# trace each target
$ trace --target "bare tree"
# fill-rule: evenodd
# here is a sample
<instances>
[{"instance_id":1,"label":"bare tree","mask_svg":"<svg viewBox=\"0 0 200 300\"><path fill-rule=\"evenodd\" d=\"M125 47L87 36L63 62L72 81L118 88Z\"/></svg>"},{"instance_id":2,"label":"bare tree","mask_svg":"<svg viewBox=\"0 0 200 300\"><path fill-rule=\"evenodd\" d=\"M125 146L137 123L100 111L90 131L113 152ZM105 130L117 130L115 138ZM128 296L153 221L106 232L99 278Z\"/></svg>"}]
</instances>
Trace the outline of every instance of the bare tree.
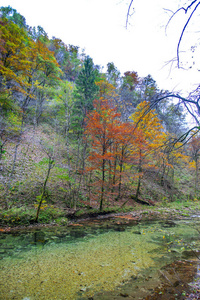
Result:
<instances>
[{"instance_id":1,"label":"bare tree","mask_svg":"<svg viewBox=\"0 0 200 300\"><path fill-rule=\"evenodd\" d=\"M187 16L185 24L184 24L180 34L179 39L177 42L177 63L178 69L180 66L180 46L184 35L187 29L191 22L192 18L197 11L200 6L200 2L199 0L195 0L191 1L192 0L187 0L184 4L184 5L180 7L174 12L170 10L172 14L167 23L166 26L167 27L173 18L178 14L182 12ZM134 0L130 0L129 4L126 17L126 27L127 29L128 25L129 20L133 13L131 13L131 9L134 13Z\"/></svg>"},{"instance_id":2,"label":"bare tree","mask_svg":"<svg viewBox=\"0 0 200 300\"><path fill-rule=\"evenodd\" d=\"M169 20L167 26L173 18L179 13L183 11L188 17L187 18L185 23L183 27L180 35L179 38L177 45L177 63L178 69L180 66L180 47L183 37L184 34L186 30L189 25L194 14L197 10L200 5L200 1L196 0L191 1L187 1L185 5L179 8L174 12L173 11L172 15Z\"/></svg>"},{"instance_id":3,"label":"bare tree","mask_svg":"<svg viewBox=\"0 0 200 300\"><path fill-rule=\"evenodd\" d=\"M43 152L47 155L48 159L48 168L46 177L42 188L42 192L40 196L38 196L39 203L38 206L35 219L35 222L38 222L38 219L40 210L42 203L46 196L46 188L47 184L50 174L51 170L54 166L54 154L52 149L42 144L41 143Z\"/></svg>"}]
</instances>

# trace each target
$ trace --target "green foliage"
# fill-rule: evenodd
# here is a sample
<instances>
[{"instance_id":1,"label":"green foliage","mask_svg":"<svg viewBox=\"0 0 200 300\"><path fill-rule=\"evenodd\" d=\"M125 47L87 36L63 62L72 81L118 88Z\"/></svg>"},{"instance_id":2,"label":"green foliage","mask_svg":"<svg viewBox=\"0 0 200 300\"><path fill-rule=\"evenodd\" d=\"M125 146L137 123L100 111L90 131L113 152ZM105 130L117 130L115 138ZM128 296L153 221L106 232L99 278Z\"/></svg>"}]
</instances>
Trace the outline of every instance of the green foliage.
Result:
<instances>
[{"instance_id":1,"label":"green foliage","mask_svg":"<svg viewBox=\"0 0 200 300\"><path fill-rule=\"evenodd\" d=\"M65 174L60 174L62 175L57 175L57 178L62 179L66 181L69 181L69 175Z\"/></svg>"},{"instance_id":2,"label":"green foliage","mask_svg":"<svg viewBox=\"0 0 200 300\"><path fill-rule=\"evenodd\" d=\"M112 61L111 63L107 63L107 76L109 83L114 84L112 85L117 86L118 83L120 79L120 73Z\"/></svg>"},{"instance_id":3,"label":"green foliage","mask_svg":"<svg viewBox=\"0 0 200 300\"><path fill-rule=\"evenodd\" d=\"M41 209L39 217L39 222L42 223L49 223L55 221L56 219L64 217L64 212L61 210L52 206L48 206L43 209Z\"/></svg>"},{"instance_id":4,"label":"green foliage","mask_svg":"<svg viewBox=\"0 0 200 300\"><path fill-rule=\"evenodd\" d=\"M35 213L35 210L33 209L28 209L25 207L21 207L19 208L15 207L8 210L0 212L0 217L2 226L3 225L7 225L11 226L16 225L28 225L33 221L33 217Z\"/></svg>"},{"instance_id":5,"label":"green foliage","mask_svg":"<svg viewBox=\"0 0 200 300\"><path fill-rule=\"evenodd\" d=\"M13 226L20 225L27 225L32 224L34 219L35 213L35 209L27 209L27 208L23 206L19 208L15 207L5 211L0 212L1 225ZM64 215L64 212L61 210L52 206L47 206L49 207L42 208L40 214L39 218L41 223L49 223L60 219L60 221L61 221L63 217L63 222L67 223L67 220Z\"/></svg>"},{"instance_id":6,"label":"green foliage","mask_svg":"<svg viewBox=\"0 0 200 300\"><path fill-rule=\"evenodd\" d=\"M49 101L46 105L46 109L43 115L44 118L46 122L50 123L52 126L52 120L56 120L55 126L57 131L61 132L64 135L70 131L71 125L71 118L72 110L74 103L74 92L75 88L73 84L67 81L60 81L57 89L53 88L52 89L52 97L53 99Z\"/></svg>"},{"instance_id":7,"label":"green foliage","mask_svg":"<svg viewBox=\"0 0 200 300\"><path fill-rule=\"evenodd\" d=\"M21 118L19 118L19 117L16 113L12 112L10 112L8 117L7 120L7 125L8 123L6 130L10 133L15 134L19 134L21 127Z\"/></svg>"},{"instance_id":8,"label":"green foliage","mask_svg":"<svg viewBox=\"0 0 200 300\"><path fill-rule=\"evenodd\" d=\"M8 6L9 7L0 7L0 11L2 15L2 18L6 18L11 21L18 25L20 28L24 28L28 27L26 25L26 19L14 9L12 7Z\"/></svg>"},{"instance_id":9,"label":"green foliage","mask_svg":"<svg viewBox=\"0 0 200 300\"><path fill-rule=\"evenodd\" d=\"M42 194L37 196L36 197L36 201L39 202L41 201L43 195ZM46 202L47 201L43 199L42 202L42 204Z\"/></svg>"},{"instance_id":10,"label":"green foliage","mask_svg":"<svg viewBox=\"0 0 200 300\"><path fill-rule=\"evenodd\" d=\"M72 124L74 130L79 132L82 128L84 123L84 119L86 115L89 111L93 110L93 101L97 95L99 89L95 82L98 78L98 74L97 70L95 70L92 59L88 56L84 59L84 64L82 69L80 72L76 81L76 89L74 94L75 100L73 109Z\"/></svg>"},{"instance_id":11,"label":"green foliage","mask_svg":"<svg viewBox=\"0 0 200 300\"><path fill-rule=\"evenodd\" d=\"M2 87L0 91L0 108L1 114L7 117L11 111L14 112L18 112L19 110L19 108L13 100L11 95L9 91L4 87Z\"/></svg>"},{"instance_id":12,"label":"green foliage","mask_svg":"<svg viewBox=\"0 0 200 300\"><path fill-rule=\"evenodd\" d=\"M55 223L61 226L64 225L68 225L69 222L67 218L65 217L56 217L58 218L54 219Z\"/></svg>"},{"instance_id":13,"label":"green foliage","mask_svg":"<svg viewBox=\"0 0 200 300\"><path fill-rule=\"evenodd\" d=\"M22 118L19 106L13 100L10 92L4 88L0 89L0 116L1 114L0 123L0 146L2 146L9 135L10 136L17 136L20 132L21 124L21 120ZM2 150L1 153L3 153Z\"/></svg>"},{"instance_id":14,"label":"green foliage","mask_svg":"<svg viewBox=\"0 0 200 300\"><path fill-rule=\"evenodd\" d=\"M80 209L76 211L75 216L78 217L83 216L81 215L85 214L85 210L84 209Z\"/></svg>"},{"instance_id":15,"label":"green foliage","mask_svg":"<svg viewBox=\"0 0 200 300\"><path fill-rule=\"evenodd\" d=\"M81 102L85 105L85 109L90 110L92 107L92 103L94 99L94 98L98 91L98 87L95 84L95 83L97 76L92 59L88 56L84 59L84 64L82 69L80 72L78 77L76 81L77 92L82 101L86 101L86 103Z\"/></svg>"},{"instance_id":16,"label":"green foliage","mask_svg":"<svg viewBox=\"0 0 200 300\"><path fill-rule=\"evenodd\" d=\"M45 44L48 44L49 41L48 36L44 29L40 26L37 26L37 29L34 25L34 27L30 27L28 32L31 37L35 41L39 40L41 42Z\"/></svg>"},{"instance_id":17,"label":"green foliage","mask_svg":"<svg viewBox=\"0 0 200 300\"><path fill-rule=\"evenodd\" d=\"M43 166L47 165L49 160L48 157L43 157L45 158L41 158L43 159L41 160L36 164L39 166Z\"/></svg>"}]
</instances>

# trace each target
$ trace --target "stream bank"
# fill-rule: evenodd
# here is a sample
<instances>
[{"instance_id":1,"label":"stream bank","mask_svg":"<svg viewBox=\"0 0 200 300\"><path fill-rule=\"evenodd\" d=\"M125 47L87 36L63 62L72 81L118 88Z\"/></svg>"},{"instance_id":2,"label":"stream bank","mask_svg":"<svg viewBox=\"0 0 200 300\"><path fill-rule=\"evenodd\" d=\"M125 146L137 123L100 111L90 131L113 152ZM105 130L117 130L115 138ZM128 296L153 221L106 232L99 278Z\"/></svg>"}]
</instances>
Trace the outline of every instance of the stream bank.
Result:
<instances>
[{"instance_id":1,"label":"stream bank","mask_svg":"<svg viewBox=\"0 0 200 300\"><path fill-rule=\"evenodd\" d=\"M104 211L102 212L90 210L84 210L80 213L76 213L80 211L71 210L65 213L63 217L59 218L59 222L55 219L48 222L42 222L34 223L28 222L24 224L16 225L10 217L10 221L4 222L2 216L0 223L0 232L7 232L35 228L35 229L39 228L57 226L72 226L78 223L87 222L97 219L104 219L115 218L116 222L127 223L131 220L135 220L136 223L142 220L161 220L180 219L191 216L200 216L200 203L196 201L197 202L188 202L169 203L165 206L160 206L153 207L145 206L138 205L136 209L132 210L129 207L129 211L125 212L115 212L115 210Z\"/></svg>"}]
</instances>

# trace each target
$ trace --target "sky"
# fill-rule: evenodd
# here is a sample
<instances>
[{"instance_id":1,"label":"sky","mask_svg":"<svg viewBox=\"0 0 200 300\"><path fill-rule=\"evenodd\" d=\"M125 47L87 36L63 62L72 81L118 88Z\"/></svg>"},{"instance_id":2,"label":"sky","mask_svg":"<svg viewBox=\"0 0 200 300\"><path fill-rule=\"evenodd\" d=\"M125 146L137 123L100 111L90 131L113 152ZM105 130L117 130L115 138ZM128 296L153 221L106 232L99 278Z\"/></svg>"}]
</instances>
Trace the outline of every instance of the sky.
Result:
<instances>
[{"instance_id":1,"label":"sky","mask_svg":"<svg viewBox=\"0 0 200 300\"><path fill-rule=\"evenodd\" d=\"M198 67L198 57L200 57L200 51L198 47L199 41L198 33L196 29L199 25L198 14L194 17L181 45L180 53L181 63L184 68L178 69L175 61L177 44L186 18L185 14L181 12L175 16L166 28L166 25L171 15L171 11L175 11L182 0L133 0L134 13L129 19L128 27L126 28L126 18L129 2L128 0L36 0L1 0L0 5L5 6L9 5L26 18L26 21L29 26L42 26L50 38L54 36L63 40L64 43L78 46L86 52L93 60L95 64L102 66L102 70L106 72L106 66L108 62L113 62L122 75L127 71L136 71L141 78L151 74L160 89L182 92L184 96L190 91L195 89L200 82L200 64ZM196 46L192 49L196 51L191 53L191 46Z\"/></svg>"}]
</instances>

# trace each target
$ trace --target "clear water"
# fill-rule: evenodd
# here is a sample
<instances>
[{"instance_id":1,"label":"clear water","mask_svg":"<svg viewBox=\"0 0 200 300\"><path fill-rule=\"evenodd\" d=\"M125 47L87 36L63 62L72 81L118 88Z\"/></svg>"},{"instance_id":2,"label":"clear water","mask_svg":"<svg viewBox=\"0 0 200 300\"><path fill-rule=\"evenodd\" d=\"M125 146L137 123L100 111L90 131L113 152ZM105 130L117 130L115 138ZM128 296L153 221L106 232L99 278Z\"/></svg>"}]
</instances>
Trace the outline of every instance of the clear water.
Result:
<instances>
[{"instance_id":1,"label":"clear water","mask_svg":"<svg viewBox=\"0 0 200 300\"><path fill-rule=\"evenodd\" d=\"M48 228L37 230L22 231L10 234L1 233L0 238L0 299L18 299L23 300L50 299L85 299L98 297L98 293L107 293L121 288L131 281L136 285L140 281L150 275L152 277L163 266L177 259L185 258L195 250L199 249L199 234L197 229L200 223L199 219L194 218L188 220L161 222L142 222L138 224L117 224L112 220L87 224L80 224L76 226Z\"/></svg>"}]
</instances>

